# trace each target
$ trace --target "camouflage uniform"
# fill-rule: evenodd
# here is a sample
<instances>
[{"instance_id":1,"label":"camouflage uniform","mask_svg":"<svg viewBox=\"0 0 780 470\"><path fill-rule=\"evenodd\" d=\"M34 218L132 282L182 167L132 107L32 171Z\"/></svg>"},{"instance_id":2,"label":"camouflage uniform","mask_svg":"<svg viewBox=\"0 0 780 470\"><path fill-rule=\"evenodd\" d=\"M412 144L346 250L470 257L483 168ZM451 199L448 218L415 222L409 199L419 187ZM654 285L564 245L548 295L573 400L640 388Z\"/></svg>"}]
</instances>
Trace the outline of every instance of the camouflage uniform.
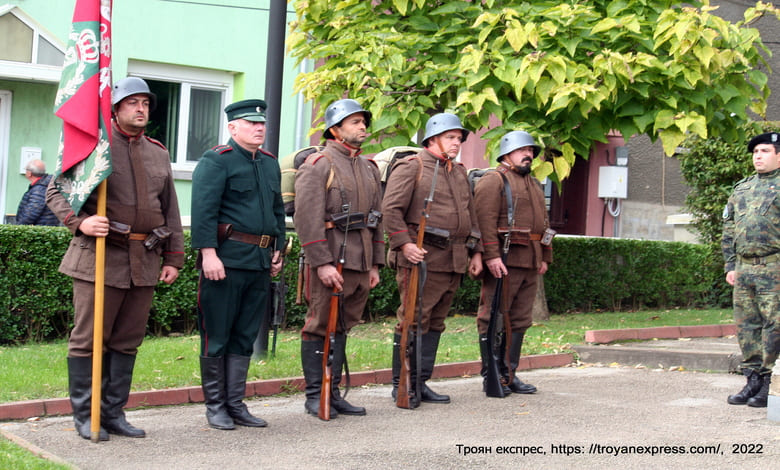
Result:
<instances>
[{"instance_id":1,"label":"camouflage uniform","mask_svg":"<svg viewBox=\"0 0 780 470\"><path fill-rule=\"evenodd\" d=\"M755 371L762 375L770 374L780 350L780 200L777 196L777 189L780 184L780 169L767 173L753 175L737 183L725 209L722 245L725 262L725 271L737 271L733 297L735 323L738 328L738 337L743 357L741 368Z\"/></svg>"}]
</instances>

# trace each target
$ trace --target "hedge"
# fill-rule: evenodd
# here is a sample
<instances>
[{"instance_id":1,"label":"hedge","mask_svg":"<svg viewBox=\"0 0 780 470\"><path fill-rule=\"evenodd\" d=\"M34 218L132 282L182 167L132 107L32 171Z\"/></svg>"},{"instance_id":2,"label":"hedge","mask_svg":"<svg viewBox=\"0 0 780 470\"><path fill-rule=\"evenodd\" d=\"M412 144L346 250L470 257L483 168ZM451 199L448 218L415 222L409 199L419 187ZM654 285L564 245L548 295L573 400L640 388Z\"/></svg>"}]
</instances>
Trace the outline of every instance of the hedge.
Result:
<instances>
[{"instance_id":1,"label":"hedge","mask_svg":"<svg viewBox=\"0 0 780 470\"><path fill-rule=\"evenodd\" d=\"M708 265L708 248L702 245L683 243L583 237L558 237L555 241L555 260L544 279L549 310L553 313L579 311L620 310L701 306L714 296L710 290L721 273L720 267ZM19 343L65 338L72 325L72 296L70 279L56 270L71 237L66 228L0 225L0 344ZM196 329L196 297L198 273L194 270L195 252L189 248L189 232L185 232L186 260L178 280L171 286L162 284L157 288L148 326L149 335L189 333ZM372 291L366 310L366 320L372 320L393 315L399 304L393 270L382 269L380 286ZM303 324L305 305L295 305L299 245L293 233L294 243L285 268L288 291L286 300L287 326L297 327ZM453 312L472 313L476 311L479 298L479 282L466 277L454 301Z\"/></svg>"}]
</instances>

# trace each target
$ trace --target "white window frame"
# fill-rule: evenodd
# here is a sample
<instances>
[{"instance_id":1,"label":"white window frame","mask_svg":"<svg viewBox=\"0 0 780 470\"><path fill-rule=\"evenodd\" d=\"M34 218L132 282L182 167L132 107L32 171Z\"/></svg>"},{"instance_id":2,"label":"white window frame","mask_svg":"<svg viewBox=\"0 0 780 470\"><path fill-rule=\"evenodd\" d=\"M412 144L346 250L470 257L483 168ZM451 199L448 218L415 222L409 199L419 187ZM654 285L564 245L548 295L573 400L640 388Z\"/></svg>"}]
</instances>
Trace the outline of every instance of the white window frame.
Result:
<instances>
[{"instance_id":1,"label":"white window frame","mask_svg":"<svg viewBox=\"0 0 780 470\"><path fill-rule=\"evenodd\" d=\"M226 104L232 102L233 92L233 73L199 68L130 60L128 64L128 75L160 81L180 83L179 110L179 119L177 131L176 155L172 155L172 166L176 177L188 178L198 162L187 161L187 130L189 126L189 116L190 92L192 88L222 91L223 101L221 107L225 108ZM226 116L221 112L219 135L219 143L226 142L228 134Z\"/></svg>"}]
</instances>

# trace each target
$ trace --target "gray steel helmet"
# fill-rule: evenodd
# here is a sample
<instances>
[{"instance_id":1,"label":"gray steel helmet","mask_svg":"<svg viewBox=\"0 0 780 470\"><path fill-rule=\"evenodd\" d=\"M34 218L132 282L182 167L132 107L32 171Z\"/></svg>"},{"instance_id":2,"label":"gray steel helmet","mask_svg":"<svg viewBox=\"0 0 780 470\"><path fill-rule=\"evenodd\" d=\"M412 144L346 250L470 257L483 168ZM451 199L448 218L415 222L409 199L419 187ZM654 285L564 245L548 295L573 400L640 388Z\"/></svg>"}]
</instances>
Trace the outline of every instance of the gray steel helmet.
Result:
<instances>
[{"instance_id":1,"label":"gray steel helmet","mask_svg":"<svg viewBox=\"0 0 780 470\"><path fill-rule=\"evenodd\" d=\"M366 122L366 126L369 126L371 121L371 113L361 107L361 106L356 100L350 99L342 99L334 102L329 105L325 112L325 128L324 137L327 139L333 139L334 137L329 129L338 124L347 117L358 112L363 112Z\"/></svg>"},{"instance_id":2,"label":"gray steel helmet","mask_svg":"<svg viewBox=\"0 0 780 470\"><path fill-rule=\"evenodd\" d=\"M541 150L541 147L535 143L534 139L528 132L522 131L510 131L501 138L500 143L499 155L498 159L499 161L506 155L517 149L528 146L533 147L533 156L537 157Z\"/></svg>"},{"instance_id":3,"label":"gray steel helmet","mask_svg":"<svg viewBox=\"0 0 780 470\"><path fill-rule=\"evenodd\" d=\"M427 146L427 141L431 138L450 130L461 130L463 139L465 141L470 131L463 127L460 120L456 115L449 113L440 113L431 117L426 124L426 128L425 135L422 141L423 146Z\"/></svg>"},{"instance_id":4,"label":"gray steel helmet","mask_svg":"<svg viewBox=\"0 0 780 470\"><path fill-rule=\"evenodd\" d=\"M127 77L118 81L113 85L112 98L112 105L117 105L122 99L135 94L145 94L149 96L150 102L150 110L154 110L156 106L156 95L150 91L148 84L143 79L136 77Z\"/></svg>"}]
</instances>

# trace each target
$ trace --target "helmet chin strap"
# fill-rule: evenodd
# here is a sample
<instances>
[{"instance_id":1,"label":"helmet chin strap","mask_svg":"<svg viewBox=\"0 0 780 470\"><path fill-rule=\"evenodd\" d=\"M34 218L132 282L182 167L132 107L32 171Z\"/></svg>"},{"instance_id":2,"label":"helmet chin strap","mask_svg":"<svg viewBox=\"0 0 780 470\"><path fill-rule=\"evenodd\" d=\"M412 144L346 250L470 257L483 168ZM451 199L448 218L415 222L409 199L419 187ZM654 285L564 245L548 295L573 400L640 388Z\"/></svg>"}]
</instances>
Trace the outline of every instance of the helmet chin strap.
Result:
<instances>
[{"instance_id":1,"label":"helmet chin strap","mask_svg":"<svg viewBox=\"0 0 780 470\"><path fill-rule=\"evenodd\" d=\"M330 127L330 131L336 141L340 143L350 149L352 155L354 155L361 150L359 147L355 147L346 142L340 134L339 128L336 126Z\"/></svg>"}]
</instances>

